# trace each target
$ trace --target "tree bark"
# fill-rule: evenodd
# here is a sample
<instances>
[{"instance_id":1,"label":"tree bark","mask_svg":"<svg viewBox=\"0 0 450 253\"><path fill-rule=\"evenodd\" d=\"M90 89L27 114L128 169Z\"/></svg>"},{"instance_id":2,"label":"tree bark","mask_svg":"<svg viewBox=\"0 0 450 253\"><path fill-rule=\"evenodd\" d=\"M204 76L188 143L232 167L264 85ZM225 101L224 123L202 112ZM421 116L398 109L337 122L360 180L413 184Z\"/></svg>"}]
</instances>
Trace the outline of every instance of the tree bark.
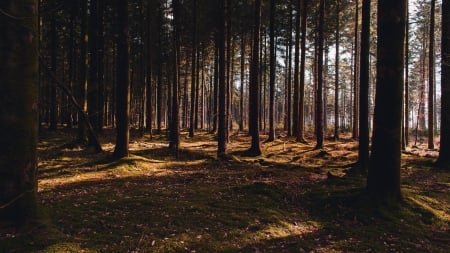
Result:
<instances>
[{"instance_id":1,"label":"tree bark","mask_svg":"<svg viewBox=\"0 0 450 253\"><path fill-rule=\"evenodd\" d=\"M379 204L396 204L401 200L400 179L401 153L401 123L403 88L404 76L397 73L403 73L404 63L404 42L406 18L406 0L397 1L385 0L378 1L378 19L377 68L377 90L375 100L374 128L372 140L372 149L367 180L367 190L369 195Z\"/></svg>"},{"instance_id":2,"label":"tree bark","mask_svg":"<svg viewBox=\"0 0 450 253\"><path fill-rule=\"evenodd\" d=\"M299 128L297 137L297 141L305 143L306 141L304 137L304 121L305 123L304 116L305 84L305 80L306 46L306 38L307 14L308 0L302 0L302 11L301 16L302 14L301 27L301 45L300 68L300 73L299 108Z\"/></svg>"},{"instance_id":3,"label":"tree bark","mask_svg":"<svg viewBox=\"0 0 450 253\"><path fill-rule=\"evenodd\" d=\"M335 88L334 93L335 97L334 116L334 138L335 140L339 140L340 135L339 134L339 109L340 111L339 104L339 89L340 73L339 75L340 61L340 0L337 0L336 5L336 26L335 43L336 47L335 64Z\"/></svg>"},{"instance_id":4,"label":"tree bark","mask_svg":"<svg viewBox=\"0 0 450 253\"><path fill-rule=\"evenodd\" d=\"M435 0L431 0L430 13L430 18L429 41L429 63L428 65L429 69L428 73L429 75L428 86L429 84L428 95L428 149L434 149L434 121L435 117L434 108L435 100L434 102L435 70L434 66L435 64L435 34L434 36L435 30Z\"/></svg>"},{"instance_id":5,"label":"tree bark","mask_svg":"<svg viewBox=\"0 0 450 253\"><path fill-rule=\"evenodd\" d=\"M226 68L225 55L225 39L226 27L225 10L229 0L219 0L219 18L217 39L218 57L218 110L218 149L217 154L219 158L226 155L227 142L226 135L227 128L225 110L226 112L226 79L225 72Z\"/></svg>"},{"instance_id":6,"label":"tree bark","mask_svg":"<svg viewBox=\"0 0 450 253\"><path fill-rule=\"evenodd\" d=\"M260 23L261 19L261 0L254 0L254 15L253 48L251 68L250 79L249 102L249 126L251 138L251 147L247 150L246 155L251 156L257 156L261 154L260 142L259 135L259 128L258 124L259 120L259 109L260 103L258 97L260 92L259 81L259 77L260 67L259 63L260 35L260 31L261 27Z\"/></svg>"},{"instance_id":7,"label":"tree bark","mask_svg":"<svg viewBox=\"0 0 450 253\"><path fill-rule=\"evenodd\" d=\"M318 79L317 86L316 113L316 127L317 131L316 136L316 144L315 149L321 149L324 147L323 142L324 135L323 130L323 94L324 72L323 68L324 64L323 60L324 52L324 26L325 4L325 0L320 0L319 11L319 15L318 38L318 60L317 81Z\"/></svg>"},{"instance_id":8,"label":"tree bark","mask_svg":"<svg viewBox=\"0 0 450 253\"><path fill-rule=\"evenodd\" d=\"M444 167L448 170L450 170L450 114L448 113L450 110L450 0L442 0L442 30L441 47L442 45L441 54L441 82L442 86L441 97L441 126L440 149L439 156L436 164L440 167Z\"/></svg>"},{"instance_id":9,"label":"tree bark","mask_svg":"<svg viewBox=\"0 0 450 253\"><path fill-rule=\"evenodd\" d=\"M269 90L270 88L269 95L269 135L267 141L275 141L275 119L274 115L275 105L275 86L276 64L275 38L275 13L276 9L275 0L270 0L270 58L270 67Z\"/></svg>"},{"instance_id":10,"label":"tree bark","mask_svg":"<svg viewBox=\"0 0 450 253\"><path fill-rule=\"evenodd\" d=\"M360 171L365 172L367 171L369 155L369 117L368 113L369 101L369 75L370 67L369 63L370 43L370 12L371 14L370 5L370 0L363 0L362 5L362 25L361 40L360 65L360 79L359 110L359 138L358 161L357 163Z\"/></svg>"},{"instance_id":11,"label":"tree bark","mask_svg":"<svg viewBox=\"0 0 450 253\"><path fill-rule=\"evenodd\" d=\"M0 148L0 222L11 222L19 225L30 222L38 217L36 196L37 188L37 156L38 126L38 82L39 78L38 69L38 13L38 1L8 0L0 2L0 8L4 11L0 15L0 57L2 61L0 68L0 137L2 141Z\"/></svg>"},{"instance_id":12,"label":"tree bark","mask_svg":"<svg viewBox=\"0 0 450 253\"><path fill-rule=\"evenodd\" d=\"M129 61L129 51L128 28L128 0L118 0L117 5L118 38L117 49L117 108L116 112L117 128L116 144L113 156L117 159L129 156L129 142L130 134L129 136L130 113L130 84Z\"/></svg>"}]
</instances>

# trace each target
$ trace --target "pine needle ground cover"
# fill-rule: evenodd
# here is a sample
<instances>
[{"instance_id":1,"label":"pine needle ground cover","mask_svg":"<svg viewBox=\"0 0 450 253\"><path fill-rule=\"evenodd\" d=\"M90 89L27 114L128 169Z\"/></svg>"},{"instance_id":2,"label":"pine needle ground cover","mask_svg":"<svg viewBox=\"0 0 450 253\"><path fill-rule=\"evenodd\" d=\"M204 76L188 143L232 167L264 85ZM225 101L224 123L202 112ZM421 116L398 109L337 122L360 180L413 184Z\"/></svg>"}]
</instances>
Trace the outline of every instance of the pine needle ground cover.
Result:
<instances>
[{"instance_id":1,"label":"pine needle ground cover","mask_svg":"<svg viewBox=\"0 0 450 253\"><path fill-rule=\"evenodd\" d=\"M110 159L113 148L113 133L101 136L106 152L98 155L67 144L73 135L65 132L55 134L43 133L40 143L39 195L42 208L48 219L22 230L13 230L6 227L0 228L0 252L447 252L450 241L449 225L450 173L432 169L432 154L421 155L412 151L404 154L402 173L404 201L400 206L392 208L376 208L364 195L365 178L360 176L343 176L357 159L357 143L345 139L339 142L327 141L325 150L313 150L314 144L299 144L288 138L280 138L273 142L262 144L263 156L249 159L240 155L248 147L249 137L239 134L231 136L228 159L218 160L215 156L217 143L213 135L202 133L193 138L183 137L178 159L169 154L165 138L157 136L152 141L146 134L142 137L134 136L131 146L132 156L115 162Z\"/></svg>"}]
</instances>

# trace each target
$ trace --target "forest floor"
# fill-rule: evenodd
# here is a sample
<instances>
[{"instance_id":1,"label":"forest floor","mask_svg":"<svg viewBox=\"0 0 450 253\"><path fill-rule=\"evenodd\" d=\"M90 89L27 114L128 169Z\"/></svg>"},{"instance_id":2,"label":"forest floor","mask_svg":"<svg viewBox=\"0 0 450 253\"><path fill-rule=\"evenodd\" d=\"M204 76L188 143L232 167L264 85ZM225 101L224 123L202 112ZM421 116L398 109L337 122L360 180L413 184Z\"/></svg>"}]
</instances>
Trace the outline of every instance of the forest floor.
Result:
<instances>
[{"instance_id":1,"label":"forest floor","mask_svg":"<svg viewBox=\"0 0 450 253\"><path fill-rule=\"evenodd\" d=\"M357 156L357 143L346 138L336 142L327 139L325 150L313 150L314 143L301 144L283 136L270 143L262 143L263 155L255 158L241 157L242 152L248 147L249 137L242 134L232 134L228 148L230 156L225 162L216 159L216 142L213 135L199 132L195 138L189 138L183 132L178 160L170 154L164 137L134 136L130 145L132 156L115 162L110 159L113 149L114 132L108 130L101 138L105 152L97 154L67 145L75 134L67 131L52 133L42 132L39 147L39 200L50 221L46 226L38 226L34 230L22 231L0 228L0 252L221 252L448 252L450 243L450 172L435 170L432 166L436 152L418 148L410 149L403 154L402 177L403 202L396 208L378 208L364 194L365 176L345 176L345 172L355 163Z\"/></svg>"}]
</instances>

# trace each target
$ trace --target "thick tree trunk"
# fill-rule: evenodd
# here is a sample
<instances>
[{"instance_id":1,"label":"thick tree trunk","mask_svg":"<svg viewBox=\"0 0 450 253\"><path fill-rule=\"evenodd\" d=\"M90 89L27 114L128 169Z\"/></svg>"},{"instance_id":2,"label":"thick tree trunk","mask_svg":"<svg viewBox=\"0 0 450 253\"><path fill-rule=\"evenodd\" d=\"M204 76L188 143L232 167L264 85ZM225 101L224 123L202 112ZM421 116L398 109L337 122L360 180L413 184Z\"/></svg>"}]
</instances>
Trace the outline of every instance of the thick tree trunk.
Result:
<instances>
[{"instance_id":1,"label":"thick tree trunk","mask_svg":"<svg viewBox=\"0 0 450 253\"><path fill-rule=\"evenodd\" d=\"M130 84L129 61L129 51L128 28L128 0L118 0L117 7L118 34L117 53L117 109L116 113L117 127L117 131L116 144L113 156L118 159L129 156L129 142L130 134L129 136L130 114Z\"/></svg>"},{"instance_id":2,"label":"thick tree trunk","mask_svg":"<svg viewBox=\"0 0 450 253\"><path fill-rule=\"evenodd\" d=\"M450 170L450 114L448 113L450 110L450 0L442 0L442 39L441 44L442 48L441 53L441 82L442 86L441 97L441 128L440 149L439 156L437 162L437 166L444 167L448 170Z\"/></svg>"},{"instance_id":3,"label":"thick tree trunk","mask_svg":"<svg viewBox=\"0 0 450 253\"><path fill-rule=\"evenodd\" d=\"M38 1L10 0L0 2L2 13L0 16L0 57L3 61L0 65L0 138L3 142L0 146L0 222L12 222L19 225L37 218L37 202L36 198L37 186L37 158L38 124L38 56Z\"/></svg>"},{"instance_id":4,"label":"thick tree trunk","mask_svg":"<svg viewBox=\"0 0 450 253\"><path fill-rule=\"evenodd\" d=\"M241 79L240 94L240 101L239 112L240 116L239 121L239 131L244 131L244 94L245 74L245 56L246 50L245 37L245 33L243 30L241 33L241 41L240 70Z\"/></svg>"},{"instance_id":5,"label":"thick tree trunk","mask_svg":"<svg viewBox=\"0 0 450 253\"><path fill-rule=\"evenodd\" d=\"M80 61L79 70L79 85L77 90L78 100L83 112L87 112L87 67L88 63L87 52L87 1L81 1L80 16L81 21L80 28L80 56L79 63ZM87 130L86 125L83 121L82 117L79 116L78 127L78 133L77 142L83 144L87 144Z\"/></svg>"},{"instance_id":6,"label":"thick tree trunk","mask_svg":"<svg viewBox=\"0 0 450 253\"><path fill-rule=\"evenodd\" d=\"M352 133L352 138L357 140L359 131L358 127L359 117L359 79L359 53L360 49L359 34L359 1L361 0L356 0L355 14L354 41L355 39L354 46L354 74L353 79L354 77L353 83L354 87L353 88L353 102Z\"/></svg>"},{"instance_id":7,"label":"thick tree trunk","mask_svg":"<svg viewBox=\"0 0 450 253\"><path fill-rule=\"evenodd\" d=\"M88 92L87 96L88 104L88 111L89 119L95 130L98 130L99 122L99 102L98 98L99 90L99 81L98 77L99 71L99 63L98 52L99 54L98 39L98 0L91 0L89 6L89 20L88 33L89 39L88 43L89 47L89 64L88 87ZM88 145L91 146L92 144L89 139Z\"/></svg>"},{"instance_id":8,"label":"thick tree trunk","mask_svg":"<svg viewBox=\"0 0 450 253\"><path fill-rule=\"evenodd\" d=\"M370 196L379 203L388 204L395 204L401 200L400 179L401 153L401 123L403 88L403 76L397 73L403 73L404 61L404 41L406 17L406 0L397 1L385 0L378 1L378 26L377 63L377 89L375 101L374 128L372 140L372 151L369 163L369 168L367 180L367 190Z\"/></svg>"},{"instance_id":9,"label":"thick tree trunk","mask_svg":"<svg viewBox=\"0 0 450 253\"><path fill-rule=\"evenodd\" d=\"M294 82L293 107L292 132L293 136L298 137L299 131L299 70L300 48L300 25L301 21L300 20L300 0L297 0L296 3L295 29L295 35L294 48L295 52L294 59Z\"/></svg>"}]
</instances>

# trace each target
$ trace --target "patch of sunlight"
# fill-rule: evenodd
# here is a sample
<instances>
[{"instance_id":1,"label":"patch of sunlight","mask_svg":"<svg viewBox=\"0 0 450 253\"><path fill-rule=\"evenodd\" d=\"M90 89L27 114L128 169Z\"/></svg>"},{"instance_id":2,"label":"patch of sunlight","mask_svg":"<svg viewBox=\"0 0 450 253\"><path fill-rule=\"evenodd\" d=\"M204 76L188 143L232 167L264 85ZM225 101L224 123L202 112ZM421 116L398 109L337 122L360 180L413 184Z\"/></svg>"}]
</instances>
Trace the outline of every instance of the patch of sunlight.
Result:
<instances>
[{"instance_id":1,"label":"patch of sunlight","mask_svg":"<svg viewBox=\"0 0 450 253\"><path fill-rule=\"evenodd\" d=\"M87 253L92 253L96 251L94 251L83 249L77 244L69 243L57 243L59 244L52 245L43 250L37 251L37 253L63 252L66 253L80 253L78 252Z\"/></svg>"},{"instance_id":2,"label":"patch of sunlight","mask_svg":"<svg viewBox=\"0 0 450 253\"><path fill-rule=\"evenodd\" d=\"M292 222L294 223L284 221L279 223L269 225L264 229L258 232L257 240L263 241L269 239L278 239L295 236L299 236L301 237L315 232L319 230L320 225L315 222L308 222L304 223L298 222Z\"/></svg>"},{"instance_id":3,"label":"patch of sunlight","mask_svg":"<svg viewBox=\"0 0 450 253\"><path fill-rule=\"evenodd\" d=\"M450 216L448 208L449 207L435 199L426 196L420 195L415 196L417 197L411 197L410 195L409 199L426 210L430 212L439 219L444 220L442 221L450 222ZM433 207L433 205L442 207L443 209L444 210L439 210Z\"/></svg>"}]
</instances>

